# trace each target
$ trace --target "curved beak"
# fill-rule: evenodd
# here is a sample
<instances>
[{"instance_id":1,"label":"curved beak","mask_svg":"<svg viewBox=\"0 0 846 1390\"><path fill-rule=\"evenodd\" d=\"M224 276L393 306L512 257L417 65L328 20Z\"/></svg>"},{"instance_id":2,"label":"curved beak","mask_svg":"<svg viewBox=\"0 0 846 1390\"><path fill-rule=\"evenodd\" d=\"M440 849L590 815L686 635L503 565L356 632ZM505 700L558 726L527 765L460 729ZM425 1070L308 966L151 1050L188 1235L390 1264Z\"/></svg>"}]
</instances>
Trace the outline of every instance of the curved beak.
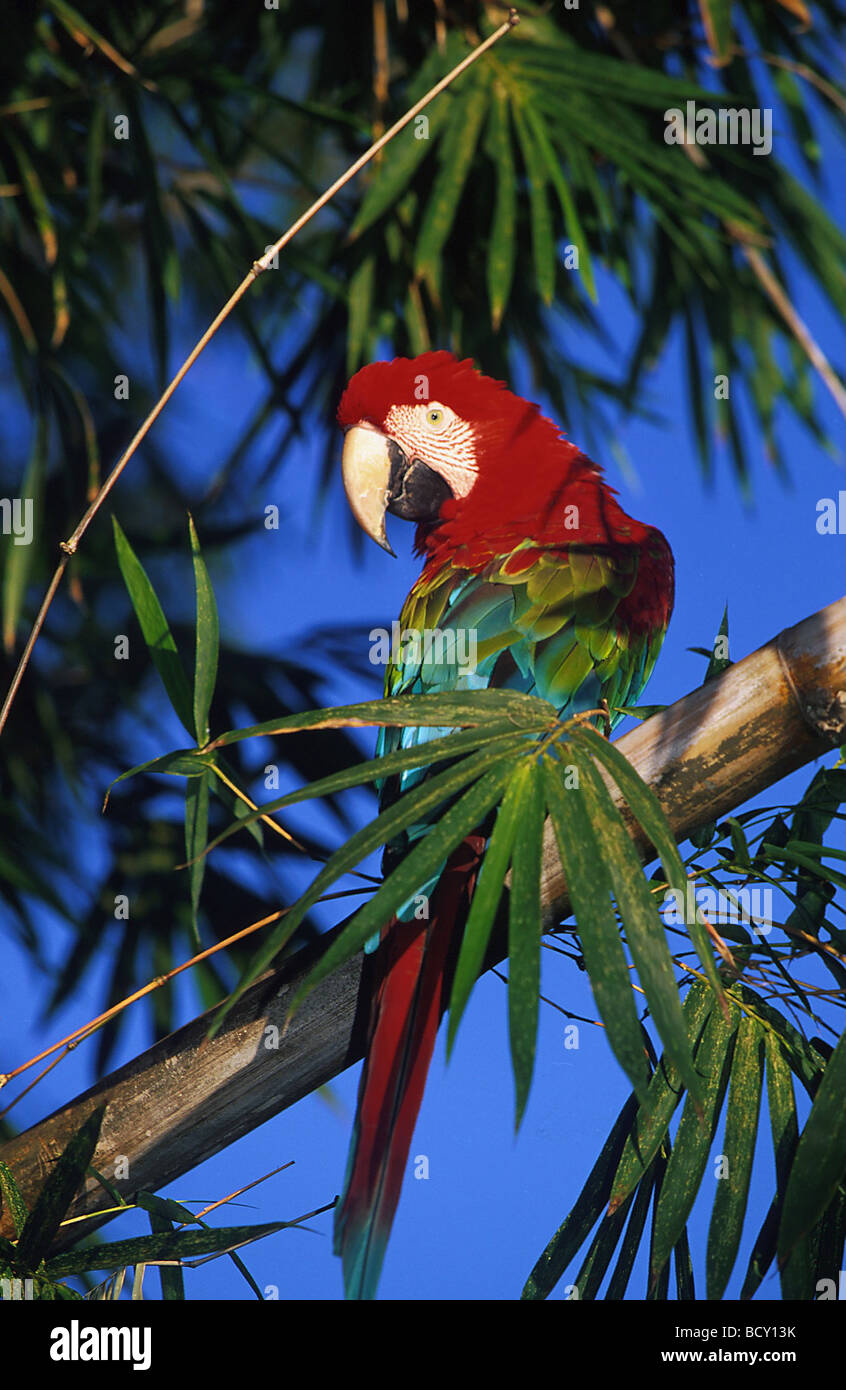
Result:
<instances>
[{"instance_id":1,"label":"curved beak","mask_svg":"<svg viewBox=\"0 0 846 1390\"><path fill-rule=\"evenodd\" d=\"M391 441L379 431L363 425L355 425L346 430L342 456L342 472L344 488L353 515L366 534L391 555L395 554L386 536L385 515L388 506L392 470Z\"/></svg>"}]
</instances>

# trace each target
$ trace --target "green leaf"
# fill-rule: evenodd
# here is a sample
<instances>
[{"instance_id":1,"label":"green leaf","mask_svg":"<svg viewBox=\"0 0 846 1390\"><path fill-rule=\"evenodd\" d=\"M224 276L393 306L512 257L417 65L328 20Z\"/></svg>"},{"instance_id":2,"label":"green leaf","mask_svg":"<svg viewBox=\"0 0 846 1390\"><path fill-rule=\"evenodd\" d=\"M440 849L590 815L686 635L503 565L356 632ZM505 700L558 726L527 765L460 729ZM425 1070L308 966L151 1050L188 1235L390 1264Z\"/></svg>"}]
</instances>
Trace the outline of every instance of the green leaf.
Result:
<instances>
[{"instance_id":1,"label":"green leaf","mask_svg":"<svg viewBox=\"0 0 846 1390\"><path fill-rule=\"evenodd\" d=\"M828 1061L813 1104L799 1141L787 1184L778 1238L778 1248L781 1258L788 1256L802 1236L809 1234L832 1200L846 1170L846 1034L842 1034Z\"/></svg>"},{"instance_id":2,"label":"green leaf","mask_svg":"<svg viewBox=\"0 0 846 1390\"><path fill-rule=\"evenodd\" d=\"M597 303L597 295L588 240L582 228L570 188L562 173L559 161L548 135L544 121L533 109L528 102L525 108L525 116L559 200L569 243L576 247L579 257L579 270L590 298Z\"/></svg>"},{"instance_id":3,"label":"green leaf","mask_svg":"<svg viewBox=\"0 0 846 1390\"><path fill-rule=\"evenodd\" d=\"M846 877L830 868L821 864L818 859L812 856L813 852L820 853L819 848L812 845L807 847L812 853L800 852L793 848L794 844L803 842L792 841L789 845L775 848L762 843L759 853L772 862L784 862L806 870L811 874L842 888L846 888ZM830 853L826 848L823 853Z\"/></svg>"},{"instance_id":4,"label":"green leaf","mask_svg":"<svg viewBox=\"0 0 846 1390\"><path fill-rule=\"evenodd\" d=\"M744 1012L757 1019L762 1025L768 1038L777 1040L791 1070L802 1082L809 1095L814 1096L817 1090L824 1066L823 1058L812 1044L806 1040L786 1018L754 992L737 981L732 986L732 994L743 1004Z\"/></svg>"},{"instance_id":5,"label":"green leaf","mask_svg":"<svg viewBox=\"0 0 846 1390\"><path fill-rule=\"evenodd\" d=\"M219 623L216 602L207 569L201 551L193 519L189 517L190 536L195 582L196 608L196 636L193 711L195 735L199 744L205 744L209 738L208 717L217 677L219 650Z\"/></svg>"},{"instance_id":6,"label":"green leaf","mask_svg":"<svg viewBox=\"0 0 846 1390\"><path fill-rule=\"evenodd\" d=\"M203 777L214 765L214 755L200 752L196 749L180 749L135 766L121 774L110 783L106 795L104 806L107 804L112 788L119 783L141 773L189 777Z\"/></svg>"},{"instance_id":7,"label":"green leaf","mask_svg":"<svg viewBox=\"0 0 846 1390\"><path fill-rule=\"evenodd\" d=\"M162 1264L159 1270L163 1301L184 1301L185 1297L183 1269L179 1266ZM165 1215L158 1211L148 1210L148 1216L153 1236L173 1234L173 1224Z\"/></svg>"},{"instance_id":8,"label":"green leaf","mask_svg":"<svg viewBox=\"0 0 846 1390\"><path fill-rule=\"evenodd\" d=\"M587 726L582 726L578 737L586 742L594 758L605 765L625 799L633 815L659 855L668 885L686 894L687 877L675 839L656 796L614 745ZM706 930L695 913L693 919L685 924L702 964L705 975L725 1011L725 991L716 969Z\"/></svg>"},{"instance_id":9,"label":"green leaf","mask_svg":"<svg viewBox=\"0 0 846 1390\"><path fill-rule=\"evenodd\" d=\"M195 1216L192 1211L174 1200L160 1197L150 1193L138 1192L135 1198L136 1205L170 1223L199 1225L204 1231L213 1229L203 1220ZM242 1261L235 1251L229 1251L226 1255L242 1275L257 1297L261 1301L264 1296ZM181 1271L177 1271L181 1287Z\"/></svg>"},{"instance_id":10,"label":"green leaf","mask_svg":"<svg viewBox=\"0 0 846 1390\"><path fill-rule=\"evenodd\" d=\"M631 1195L619 1209L605 1215L602 1220L575 1280L579 1299L590 1301L595 1299L619 1241L632 1201Z\"/></svg>"},{"instance_id":11,"label":"green leaf","mask_svg":"<svg viewBox=\"0 0 846 1390\"><path fill-rule=\"evenodd\" d=\"M507 305L512 284L517 250L516 227L517 201L516 177L511 140L507 98L500 87L496 86L493 92L489 133L489 146L496 170L496 194L487 254L487 283L493 328L498 329Z\"/></svg>"},{"instance_id":12,"label":"green leaf","mask_svg":"<svg viewBox=\"0 0 846 1390\"><path fill-rule=\"evenodd\" d=\"M736 1260L742 1232L752 1168L764 1074L764 1044L763 1031L755 1019L743 1018L738 1028L730 1078L723 1149L727 1172L719 1177L709 1230L706 1262L707 1298L715 1302L722 1299Z\"/></svg>"},{"instance_id":13,"label":"green leaf","mask_svg":"<svg viewBox=\"0 0 846 1390\"><path fill-rule=\"evenodd\" d=\"M776 1194L754 1245L741 1294L743 1299L751 1297L766 1273L776 1253L779 1226L787 1187L799 1137L797 1112L791 1074L792 1062L789 1049L776 1033L768 1031L765 1035L767 1093L776 1171ZM781 1272L783 1294L796 1293L801 1297L813 1277L807 1240L801 1239Z\"/></svg>"},{"instance_id":14,"label":"green leaf","mask_svg":"<svg viewBox=\"0 0 846 1390\"><path fill-rule=\"evenodd\" d=\"M231 731L212 740L208 749L231 745L251 737L273 736L306 730L348 727L478 727L489 721L506 718L513 719L515 726L525 723L527 727L551 727L557 719L557 713L551 703L534 696L500 689L489 689L457 694L447 693L391 696L350 705L292 714L280 720L270 720L244 729Z\"/></svg>"},{"instance_id":15,"label":"green leaf","mask_svg":"<svg viewBox=\"0 0 846 1390\"><path fill-rule=\"evenodd\" d=\"M680 1075L675 1065L662 1058L650 1081L645 1102L639 1108L630 1138L627 1140L613 1184L609 1205L612 1210L617 1208L631 1192L647 1171L665 1139L672 1116L681 1100L683 1089ZM712 1015L714 995L706 985L698 981L689 990L683 1006L689 1046L697 1063L698 1072L704 1070L699 1065L699 1050L705 1025Z\"/></svg>"},{"instance_id":16,"label":"green leaf","mask_svg":"<svg viewBox=\"0 0 846 1390\"><path fill-rule=\"evenodd\" d=\"M23 142L16 133L11 123L7 121L4 131L5 140L12 151L18 167L24 192L31 208L38 233L40 237L45 261L48 267L54 266L57 258L58 250L58 240L56 226L48 200L34 163Z\"/></svg>"},{"instance_id":17,"label":"green leaf","mask_svg":"<svg viewBox=\"0 0 846 1390\"><path fill-rule=\"evenodd\" d=\"M613 1272L605 1297L610 1301L623 1300L643 1234L653 1190L654 1171L650 1170L637 1186L635 1199L631 1206L630 1215L617 1263ZM625 1201L618 1209L622 1213L627 1209Z\"/></svg>"},{"instance_id":18,"label":"green leaf","mask_svg":"<svg viewBox=\"0 0 846 1390\"><path fill-rule=\"evenodd\" d=\"M726 603L717 636L710 654L708 667L703 680L703 685L718 676L732 665L729 655L718 655L718 649L721 653L725 644L726 654L728 650L728 609ZM724 645L719 639L725 639Z\"/></svg>"},{"instance_id":19,"label":"green leaf","mask_svg":"<svg viewBox=\"0 0 846 1390\"><path fill-rule=\"evenodd\" d=\"M211 774L207 773L203 778L190 778L186 784L185 831L186 861L189 865L191 910L193 939L198 949L201 945L198 924L198 912L206 861L204 854L208 836L209 789Z\"/></svg>"},{"instance_id":20,"label":"green leaf","mask_svg":"<svg viewBox=\"0 0 846 1390\"><path fill-rule=\"evenodd\" d=\"M539 85L543 83L556 93L568 93L577 88L589 100L595 95L606 100L612 98L664 109L667 105L683 105L688 97L704 104L720 103L721 94L696 85L689 78L661 72L654 67L631 62L626 59L590 51L561 30L551 18L531 17L532 43L517 41L512 47L500 50L501 61L517 72L532 74L532 80ZM601 138L596 143L601 148Z\"/></svg>"},{"instance_id":21,"label":"green leaf","mask_svg":"<svg viewBox=\"0 0 846 1390\"><path fill-rule=\"evenodd\" d=\"M449 92L429 106L424 115L425 124L414 121L402 131L387 145L350 231L350 240L357 238L398 202L425 158L434 148L442 131L453 121L455 97L454 92ZM463 35L454 30L448 34L444 52L433 50L408 89L408 99L411 105L424 96L429 89L467 54L467 44Z\"/></svg>"},{"instance_id":22,"label":"green leaf","mask_svg":"<svg viewBox=\"0 0 846 1390\"><path fill-rule=\"evenodd\" d=\"M472 989L481 971L508 869L523 795L529 774L529 762L521 759L508 783L485 854L465 925L451 992L447 1037L447 1057L451 1055L458 1027Z\"/></svg>"},{"instance_id":23,"label":"green leaf","mask_svg":"<svg viewBox=\"0 0 846 1390\"><path fill-rule=\"evenodd\" d=\"M440 168L427 203L415 250L414 267L416 276L427 279L436 286L439 282L441 253L448 238L458 209L490 98L490 87L485 70L474 78L452 102L450 114L450 125L439 147Z\"/></svg>"},{"instance_id":24,"label":"green leaf","mask_svg":"<svg viewBox=\"0 0 846 1390\"><path fill-rule=\"evenodd\" d=\"M510 774L509 759L503 759L483 776L448 809L384 881L373 897L359 911L345 930L338 935L298 989L291 1002L290 1013L294 1012L317 984L355 954L419 889L469 833L482 823L501 795Z\"/></svg>"},{"instance_id":25,"label":"green leaf","mask_svg":"<svg viewBox=\"0 0 846 1390\"><path fill-rule=\"evenodd\" d=\"M650 1270L650 1282L653 1286L685 1228L704 1174L726 1087L740 1015L736 1005L732 1004L729 1024L716 1009L706 1024L696 1059L697 1069L703 1077L701 1110L697 1107L692 1096L688 1095L674 1141L656 1210Z\"/></svg>"},{"instance_id":26,"label":"green leaf","mask_svg":"<svg viewBox=\"0 0 846 1390\"><path fill-rule=\"evenodd\" d=\"M118 1269L134 1264L152 1263L163 1260L182 1260L224 1251L250 1243L298 1223L294 1222L274 1222L263 1224L201 1230L185 1230L132 1238L117 1242L101 1244L59 1255L46 1262L47 1272L53 1277L78 1275L90 1270Z\"/></svg>"},{"instance_id":27,"label":"green leaf","mask_svg":"<svg viewBox=\"0 0 846 1390\"><path fill-rule=\"evenodd\" d=\"M28 1215L28 1210L12 1173L8 1166L0 1159L0 1209L6 1207L11 1215L15 1236L19 1237L22 1231Z\"/></svg>"},{"instance_id":28,"label":"green leaf","mask_svg":"<svg viewBox=\"0 0 846 1390\"><path fill-rule=\"evenodd\" d=\"M613 1178L637 1110L637 1100L631 1095L622 1108L595 1164L574 1206L536 1263L521 1293L521 1300L537 1300L546 1298L557 1283L608 1203Z\"/></svg>"},{"instance_id":29,"label":"green leaf","mask_svg":"<svg viewBox=\"0 0 846 1390\"><path fill-rule=\"evenodd\" d=\"M512 115L520 146L528 180L533 258L537 289L541 299L547 305L551 304L555 294L556 264L556 249L547 194L545 171L543 161L520 103L516 100L512 104Z\"/></svg>"},{"instance_id":30,"label":"green leaf","mask_svg":"<svg viewBox=\"0 0 846 1390\"><path fill-rule=\"evenodd\" d=\"M749 848L743 828L734 817L729 816L726 820L732 842L735 863L742 869L751 869L752 863Z\"/></svg>"},{"instance_id":31,"label":"green leaf","mask_svg":"<svg viewBox=\"0 0 846 1390\"><path fill-rule=\"evenodd\" d=\"M544 818L543 773L538 761L532 758L528 763L529 772L522 790L512 854L512 880L509 907L509 966L508 987L509 1033L516 1094L515 1129L519 1128L528 1098L534 1066L537 1033L540 983L540 944L542 931L540 891L541 856Z\"/></svg>"},{"instance_id":32,"label":"green leaf","mask_svg":"<svg viewBox=\"0 0 846 1390\"><path fill-rule=\"evenodd\" d=\"M17 1263L20 1270L36 1271L47 1252L84 1178L97 1144L106 1106L100 1106L93 1110L68 1143L53 1167L21 1231L17 1247Z\"/></svg>"},{"instance_id":33,"label":"green leaf","mask_svg":"<svg viewBox=\"0 0 846 1390\"><path fill-rule=\"evenodd\" d=\"M162 608L146 573L136 556L117 519L113 517L114 538L119 566L152 660L161 678L174 709L191 738L196 737L191 693L182 663Z\"/></svg>"},{"instance_id":34,"label":"green leaf","mask_svg":"<svg viewBox=\"0 0 846 1390\"><path fill-rule=\"evenodd\" d=\"M581 792L594 825L600 830L604 859L626 933L626 939L651 1013L669 1058L675 1062L686 1085L694 1097L698 1097L699 1082L689 1047L672 958L667 944L665 927L659 915L655 899L648 889L643 870L621 816L593 763L582 755L579 760ZM588 741L591 747L606 743L598 735Z\"/></svg>"},{"instance_id":35,"label":"green leaf","mask_svg":"<svg viewBox=\"0 0 846 1390\"><path fill-rule=\"evenodd\" d=\"M678 1300L696 1300L692 1262L690 1252L687 1230L686 1227L674 1249L674 1260L676 1276L677 1296Z\"/></svg>"},{"instance_id":36,"label":"green leaf","mask_svg":"<svg viewBox=\"0 0 846 1390\"><path fill-rule=\"evenodd\" d=\"M501 739L514 739L514 723L503 721L465 730L426 741L422 744L398 750L326 776L262 805L254 813L241 806L242 818L240 823L229 827L217 836L208 848L213 848L243 827L248 827L265 815L271 814L299 802L333 795L340 791L373 782L379 784L391 775L420 767L428 767L482 747L491 746Z\"/></svg>"},{"instance_id":37,"label":"green leaf","mask_svg":"<svg viewBox=\"0 0 846 1390\"><path fill-rule=\"evenodd\" d=\"M581 776L586 759L581 757L573 765L579 773L580 786L565 789L561 781L561 768L544 759L545 794L571 902L576 917L583 954L594 998L606 1029L610 1047L637 1092L644 1098L649 1081L649 1069L636 1010L629 969L611 900L611 882L597 824L581 791Z\"/></svg>"},{"instance_id":38,"label":"green leaf","mask_svg":"<svg viewBox=\"0 0 846 1390\"><path fill-rule=\"evenodd\" d=\"M348 296L347 375L351 377L356 371L364 356L364 349L371 317L376 267L376 258L373 253L363 259L350 278Z\"/></svg>"},{"instance_id":39,"label":"green leaf","mask_svg":"<svg viewBox=\"0 0 846 1390\"><path fill-rule=\"evenodd\" d=\"M614 706L611 712L621 714L627 717L633 718L642 722L665 710L668 707L664 705L645 705L636 707L624 706Z\"/></svg>"}]
</instances>

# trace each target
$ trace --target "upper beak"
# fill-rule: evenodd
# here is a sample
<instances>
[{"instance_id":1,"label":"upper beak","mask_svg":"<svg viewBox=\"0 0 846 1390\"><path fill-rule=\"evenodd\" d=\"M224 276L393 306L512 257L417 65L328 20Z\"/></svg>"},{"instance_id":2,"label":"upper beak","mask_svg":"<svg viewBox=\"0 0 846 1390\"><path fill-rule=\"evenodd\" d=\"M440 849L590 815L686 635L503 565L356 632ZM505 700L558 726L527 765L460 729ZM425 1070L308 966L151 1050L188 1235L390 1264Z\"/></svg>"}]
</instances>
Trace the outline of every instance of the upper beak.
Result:
<instances>
[{"instance_id":1,"label":"upper beak","mask_svg":"<svg viewBox=\"0 0 846 1390\"><path fill-rule=\"evenodd\" d=\"M389 439L376 429L357 424L346 431L342 456L342 473L345 492L353 514L364 531L379 545L391 555L395 554L386 536L385 515L388 506L392 464Z\"/></svg>"}]
</instances>

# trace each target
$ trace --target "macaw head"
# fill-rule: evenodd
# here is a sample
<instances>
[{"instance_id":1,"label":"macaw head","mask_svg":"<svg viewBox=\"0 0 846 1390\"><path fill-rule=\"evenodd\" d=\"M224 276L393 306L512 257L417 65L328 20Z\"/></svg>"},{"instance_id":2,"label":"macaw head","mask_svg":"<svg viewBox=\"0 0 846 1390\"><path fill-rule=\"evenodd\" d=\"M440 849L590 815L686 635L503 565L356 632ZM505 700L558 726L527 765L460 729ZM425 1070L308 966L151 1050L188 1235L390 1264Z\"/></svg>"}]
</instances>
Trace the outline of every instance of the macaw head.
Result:
<instances>
[{"instance_id":1,"label":"macaw head","mask_svg":"<svg viewBox=\"0 0 846 1390\"><path fill-rule=\"evenodd\" d=\"M539 407L515 395L502 383L480 374L470 359L459 360L448 351L433 351L412 359L402 358L367 365L354 375L341 398L337 419L345 434L342 461L343 483L353 514L367 534L392 555L385 528L386 512L427 527L452 518L477 519L480 527L489 523L492 502L500 510L532 506L531 491L542 463L554 450L560 479L581 454L562 439L558 427L540 414Z\"/></svg>"}]
</instances>

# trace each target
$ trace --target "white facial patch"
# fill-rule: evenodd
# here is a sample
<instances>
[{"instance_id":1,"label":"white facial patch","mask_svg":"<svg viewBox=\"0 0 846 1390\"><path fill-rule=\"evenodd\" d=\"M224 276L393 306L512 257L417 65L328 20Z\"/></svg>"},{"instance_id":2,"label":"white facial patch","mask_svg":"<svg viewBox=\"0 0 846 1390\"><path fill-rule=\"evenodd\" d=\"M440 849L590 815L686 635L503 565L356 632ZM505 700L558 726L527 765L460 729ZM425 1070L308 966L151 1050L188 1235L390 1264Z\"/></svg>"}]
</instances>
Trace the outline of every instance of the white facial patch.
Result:
<instances>
[{"instance_id":1,"label":"white facial patch","mask_svg":"<svg viewBox=\"0 0 846 1390\"><path fill-rule=\"evenodd\" d=\"M470 492L476 480L478 469L476 461L474 432L471 425L456 414L451 408L435 400L413 406L404 405L391 407L383 423L385 433L396 440L410 460L418 458L446 481L454 497L461 498Z\"/></svg>"}]
</instances>

